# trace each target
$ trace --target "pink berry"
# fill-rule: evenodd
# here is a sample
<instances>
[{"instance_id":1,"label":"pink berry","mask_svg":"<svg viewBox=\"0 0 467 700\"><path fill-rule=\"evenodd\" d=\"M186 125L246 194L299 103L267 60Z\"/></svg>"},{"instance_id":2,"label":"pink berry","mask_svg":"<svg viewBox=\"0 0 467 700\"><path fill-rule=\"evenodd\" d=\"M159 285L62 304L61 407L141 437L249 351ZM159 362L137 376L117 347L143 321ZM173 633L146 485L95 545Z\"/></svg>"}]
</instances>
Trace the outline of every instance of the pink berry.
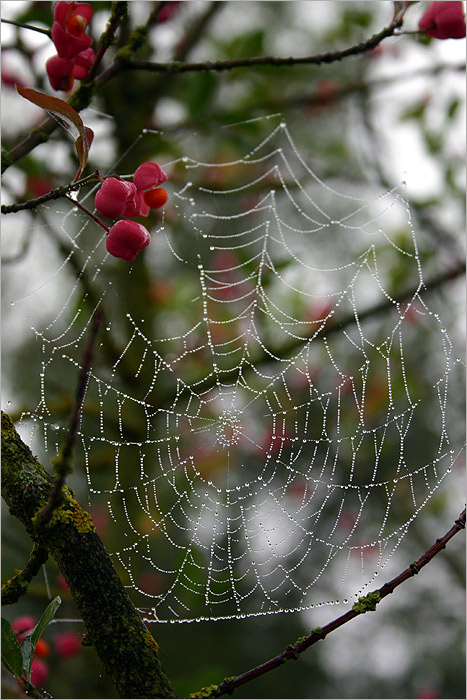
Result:
<instances>
[{"instance_id":1,"label":"pink berry","mask_svg":"<svg viewBox=\"0 0 467 700\"><path fill-rule=\"evenodd\" d=\"M133 181L138 191L144 191L159 186L168 180L167 175L156 162L145 162L137 168L134 174Z\"/></svg>"},{"instance_id":2,"label":"pink berry","mask_svg":"<svg viewBox=\"0 0 467 700\"><path fill-rule=\"evenodd\" d=\"M42 687L47 678L49 674L49 670L47 664L39 658L34 658L32 662L31 669L31 676L30 676L32 684L37 688Z\"/></svg>"},{"instance_id":3,"label":"pink berry","mask_svg":"<svg viewBox=\"0 0 467 700\"><path fill-rule=\"evenodd\" d=\"M95 206L102 215L108 218L117 218L123 215L129 203L135 199L137 193L136 188L132 183L126 182L109 176L103 183L95 196Z\"/></svg>"},{"instance_id":4,"label":"pink berry","mask_svg":"<svg viewBox=\"0 0 467 700\"><path fill-rule=\"evenodd\" d=\"M167 3L158 14L156 22L159 23L163 23L171 19L177 13L180 8L182 4L180 1L174 0Z\"/></svg>"},{"instance_id":5,"label":"pink berry","mask_svg":"<svg viewBox=\"0 0 467 700\"><path fill-rule=\"evenodd\" d=\"M85 34L85 30L93 15L93 10L92 6L86 3L81 3L66 1L55 2L54 9L54 22L52 26L52 39L60 57L69 59L86 50L91 46L92 42L91 37Z\"/></svg>"},{"instance_id":6,"label":"pink berry","mask_svg":"<svg viewBox=\"0 0 467 700\"><path fill-rule=\"evenodd\" d=\"M127 217L135 217L140 215L141 198L135 187L134 191L134 195L127 202L127 206L122 215L122 216Z\"/></svg>"},{"instance_id":7,"label":"pink berry","mask_svg":"<svg viewBox=\"0 0 467 700\"><path fill-rule=\"evenodd\" d=\"M146 247L150 241L150 234L144 226L131 220L124 219L115 223L110 229L106 241L106 247L108 252L112 255L123 259L129 262L133 261L138 253Z\"/></svg>"},{"instance_id":8,"label":"pink berry","mask_svg":"<svg viewBox=\"0 0 467 700\"><path fill-rule=\"evenodd\" d=\"M61 58L60 56L56 55L47 60L46 65L46 71L51 85L54 90L60 90L67 91L72 88L74 81L73 75L74 61L70 59Z\"/></svg>"},{"instance_id":9,"label":"pink berry","mask_svg":"<svg viewBox=\"0 0 467 700\"><path fill-rule=\"evenodd\" d=\"M15 619L11 624L12 630L16 636L27 633L34 628L36 623L34 617L29 615L25 615Z\"/></svg>"},{"instance_id":10,"label":"pink berry","mask_svg":"<svg viewBox=\"0 0 467 700\"><path fill-rule=\"evenodd\" d=\"M81 639L82 641L82 636L75 632L62 632L55 637L54 642L54 646L57 653L61 658L70 658L79 654L82 650Z\"/></svg>"},{"instance_id":11,"label":"pink berry","mask_svg":"<svg viewBox=\"0 0 467 700\"><path fill-rule=\"evenodd\" d=\"M64 0L55 3L54 8L54 20L60 23L63 27L67 27L73 17L78 16L82 18L85 22L85 26L89 23L92 18L94 10L90 4L68 0Z\"/></svg>"},{"instance_id":12,"label":"pink berry","mask_svg":"<svg viewBox=\"0 0 467 700\"><path fill-rule=\"evenodd\" d=\"M431 2L426 11L419 20L418 26L420 30L433 37L444 40L450 38L457 39L466 37L466 24L463 6L463 2L459 1L443 1L441 2Z\"/></svg>"},{"instance_id":13,"label":"pink berry","mask_svg":"<svg viewBox=\"0 0 467 700\"><path fill-rule=\"evenodd\" d=\"M95 52L91 47L86 50L81 52L75 57L74 62L73 75L76 79L81 80L85 79L88 74L89 70L95 59Z\"/></svg>"},{"instance_id":14,"label":"pink berry","mask_svg":"<svg viewBox=\"0 0 467 700\"><path fill-rule=\"evenodd\" d=\"M74 58L78 54L88 49L92 43L92 38L88 35L84 33L77 37L73 36L67 32L65 28L55 21L52 26L51 34L53 42L59 56L68 59Z\"/></svg>"}]
</instances>

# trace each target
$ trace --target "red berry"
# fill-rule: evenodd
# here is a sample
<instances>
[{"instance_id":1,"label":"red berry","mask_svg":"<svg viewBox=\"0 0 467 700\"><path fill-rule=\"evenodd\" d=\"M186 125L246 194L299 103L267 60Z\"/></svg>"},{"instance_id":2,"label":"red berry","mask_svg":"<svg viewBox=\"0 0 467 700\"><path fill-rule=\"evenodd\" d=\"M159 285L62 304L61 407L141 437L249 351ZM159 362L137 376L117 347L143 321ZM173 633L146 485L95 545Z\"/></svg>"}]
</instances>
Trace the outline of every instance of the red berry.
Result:
<instances>
[{"instance_id":1,"label":"red berry","mask_svg":"<svg viewBox=\"0 0 467 700\"><path fill-rule=\"evenodd\" d=\"M58 54L62 58L69 59L73 58L78 54L88 49L92 43L92 38L88 35L84 33L77 37L74 36L67 32L66 28L61 25L57 20L52 24L51 36Z\"/></svg>"},{"instance_id":2,"label":"red berry","mask_svg":"<svg viewBox=\"0 0 467 700\"><path fill-rule=\"evenodd\" d=\"M145 203L154 209L160 208L167 202L168 196L166 190L162 188L158 188L156 189L152 189L143 193Z\"/></svg>"},{"instance_id":3,"label":"red berry","mask_svg":"<svg viewBox=\"0 0 467 700\"><path fill-rule=\"evenodd\" d=\"M66 92L72 88L74 81L73 75L74 61L70 59L61 58L60 56L56 55L47 60L46 65L46 71L51 85L54 90L62 90Z\"/></svg>"},{"instance_id":4,"label":"red berry","mask_svg":"<svg viewBox=\"0 0 467 700\"><path fill-rule=\"evenodd\" d=\"M135 187L134 192L134 196L127 201L127 206L122 215L122 216L127 217L135 217L140 215L141 198Z\"/></svg>"},{"instance_id":5,"label":"red berry","mask_svg":"<svg viewBox=\"0 0 467 700\"><path fill-rule=\"evenodd\" d=\"M84 16L80 15L73 15L67 23L66 26L67 31L74 37L80 37L84 32L87 26L87 21Z\"/></svg>"},{"instance_id":6,"label":"red berry","mask_svg":"<svg viewBox=\"0 0 467 700\"><path fill-rule=\"evenodd\" d=\"M150 241L150 234L144 226L131 220L123 219L114 224L110 229L106 241L106 247L108 252L112 255L123 259L129 262L133 261L138 253L146 247Z\"/></svg>"},{"instance_id":7,"label":"red berry","mask_svg":"<svg viewBox=\"0 0 467 700\"><path fill-rule=\"evenodd\" d=\"M54 20L58 22L65 27L72 16L77 15L81 16L89 23L93 15L93 7L87 3L80 3L69 0L61 0L55 3L54 8Z\"/></svg>"},{"instance_id":8,"label":"red berry","mask_svg":"<svg viewBox=\"0 0 467 700\"><path fill-rule=\"evenodd\" d=\"M466 24L463 6L463 2L459 1L444 1L440 2L431 2L426 11L419 20L418 26L420 30L437 39L462 38L466 37Z\"/></svg>"},{"instance_id":9,"label":"red berry","mask_svg":"<svg viewBox=\"0 0 467 700\"><path fill-rule=\"evenodd\" d=\"M95 205L99 212L105 217L114 219L123 216L129 203L136 197L136 187L131 183L109 177L103 183L95 196Z\"/></svg>"},{"instance_id":10,"label":"red berry","mask_svg":"<svg viewBox=\"0 0 467 700\"><path fill-rule=\"evenodd\" d=\"M34 628L36 623L34 617L29 615L25 615L15 619L11 624L12 630L16 636L22 634L27 633Z\"/></svg>"},{"instance_id":11,"label":"red berry","mask_svg":"<svg viewBox=\"0 0 467 700\"><path fill-rule=\"evenodd\" d=\"M68 592L69 592L69 588L63 575L64 574L59 573L56 578L56 582L58 587L62 590Z\"/></svg>"},{"instance_id":12,"label":"red berry","mask_svg":"<svg viewBox=\"0 0 467 700\"><path fill-rule=\"evenodd\" d=\"M179 8L182 4L180 1L174 0L167 3L162 9L157 16L156 23L163 23L171 19L178 12Z\"/></svg>"},{"instance_id":13,"label":"red berry","mask_svg":"<svg viewBox=\"0 0 467 700\"><path fill-rule=\"evenodd\" d=\"M30 676L32 684L37 688L42 687L47 678L49 674L49 670L46 663L40 659L34 658L32 662L31 669L31 676Z\"/></svg>"},{"instance_id":14,"label":"red berry","mask_svg":"<svg viewBox=\"0 0 467 700\"><path fill-rule=\"evenodd\" d=\"M37 643L34 652L34 656L42 657L46 658L45 657L49 656L50 652L50 646L46 640L42 638L40 638Z\"/></svg>"},{"instance_id":15,"label":"red berry","mask_svg":"<svg viewBox=\"0 0 467 700\"><path fill-rule=\"evenodd\" d=\"M91 66L95 59L95 53L92 48L88 48L77 55L74 60L73 76L79 80L83 80L87 75Z\"/></svg>"},{"instance_id":16,"label":"red berry","mask_svg":"<svg viewBox=\"0 0 467 700\"><path fill-rule=\"evenodd\" d=\"M53 644L58 655L63 658L70 658L80 653L82 649L81 641L82 637L81 635L75 632L63 632L56 636Z\"/></svg>"},{"instance_id":17,"label":"red berry","mask_svg":"<svg viewBox=\"0 0 467 700\"><path fill-rule=\"evenodd\" d=\"M133 181L138 191L151 189L160 185L167 181L167 175L156 162L145 162L137 168L134 174Z\"/></svg>"}]
</instances>

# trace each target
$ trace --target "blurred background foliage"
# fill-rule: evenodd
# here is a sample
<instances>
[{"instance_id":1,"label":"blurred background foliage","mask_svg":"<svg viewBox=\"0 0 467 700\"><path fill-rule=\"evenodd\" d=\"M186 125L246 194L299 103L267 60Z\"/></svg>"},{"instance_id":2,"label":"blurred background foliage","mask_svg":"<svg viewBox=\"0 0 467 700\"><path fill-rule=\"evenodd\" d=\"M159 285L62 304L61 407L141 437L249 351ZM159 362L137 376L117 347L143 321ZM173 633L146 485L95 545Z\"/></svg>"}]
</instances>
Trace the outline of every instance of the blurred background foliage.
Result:
<instances>
[{"instance_id":1,"label":"blurred background foliage","mask_svg":"<svg viewBox=\"0 0 467 700\"><path fill-rule=\"evenodd\" d=\"M256 119L282 113L301 153L310 155L314 172L337 189L360 197L395 186L405 179L425 280L454 268L464 257L465 153L463 144L465 41L437 41L410 35L388 39L369 53L323 66L239 68L227 71L161 75L138 71L121 74L104 86L81 117L96 132L87 170L131 172L145 159L171 163L185 153L206 163L220 163L240 158L269 135L274 119ZM408 583L378 608L376 615L360 617L299 658L235 691L236 697L379 698L465 698L465 658L464 543L459 535L422 575ZM136 57L147 60L216 60L258 55L307 55L354 46L391 22L392 2L197 2L180 2L169 21L156 23ZM307 612L228 621L150 625L160 645L163 665L181 697L265 661L304 634L343 612L343 608L326 607ZM41 256L54 270L71 251L70 240L53 218L68 205L59 203L51 212L38 210L4 217L2 288L5 302L3 321L4 409L17 420L24 411L34 412L40 392L37 368L43 359L40 342L24 331L6 302L22 290L22 278ZM168 335L177 318L190 323L189 301L196 296L200 278L188 268L181 272L156 255L136 258L129 286L122 262L111 259L99 278L125 291L126 311L158 329L158 336ZM43 64L54 48L45 36L2 24L2 75L5 119L2 128L2 146L9 150L43 117L12 90L14 81L49 92ZM3 203L24 200L70 181L76 168L74 152L66 136L56 131L52 138L8 169L3 180ZM83 632L80 623L56 622L43 635L51 643L46 688L56 698L111 698L113 692L91 648L66 659L54 643L63 630ZM449 528L463 506L463 464L457 464L456 470L425 507L397 552L400 571ZM418 427L420 452L432 443L439 404L424 383L425 372L436 363L432 330L415 321L405 349L410 382L427 399L423 420ZM59 618L75 620L78 614L54 563L50 561L19 603L3 610L9 620L28 613L38 617L52 594L63 596ZM463 281L455 280L429 293L428 306L438 313L454 345L454 357L464 354ZM66 427L76 380L69 363L57 364L47 393L58 433ZM30 544L22 526L3 510L3 579L27 560ZM96 362L103 377L121 355L130 327L118 309L105 308L113 333ZM3 17L47 28L51 26L53 5L49 2L2 2ZM136 25L145 23L153 2L133 2L103 63L107 65ZM449 428L458 442L464 432L463 371L450 386ZM380 251L387 264L384 274L393 295L415 283L398 258ZM73 273L80 281L80 296L75 305L86 319L98 296L82 259ZM242 165L228 170L206 168L202 175L205 185L229 189L243 183ZM171 208L169 200L164 218L175 245L190 251L192 233ZM113 380L119 388L132 387L141 349L137 344L124 357ZM103 449L93 455L98 489L114 478L114 455ZM110 550L122 535L97 505L92 516ZM366 406L377 424L385 408L377 376ZM106 25L111 3L98 2L90 31L96 40ZM96 397L88 395L83 428L96 432ZM180 162L173 167L167 190L183 187L187 172ZM205 357L182 368L191 379L206 375ZM413 31L427 2L409 8L404 26ZM78 464L69 482L84 497L83 467ZM11 679L4 676L3 697L22 696ZM138 438L142 421L128 414L124 425ZM46 464L51 456L37 440L32 447ZM157 228L161 214L153 213L144 225ZM290 311L299 318L303 311L295 298ZM399 245L405 247L407 233L401 227ZM76 348L76 360L82 356L83 339ZM50 302L51 315L56 316L57 304ZM236 129L222 127L240 122Z\"/></svg>"}]
</instances>

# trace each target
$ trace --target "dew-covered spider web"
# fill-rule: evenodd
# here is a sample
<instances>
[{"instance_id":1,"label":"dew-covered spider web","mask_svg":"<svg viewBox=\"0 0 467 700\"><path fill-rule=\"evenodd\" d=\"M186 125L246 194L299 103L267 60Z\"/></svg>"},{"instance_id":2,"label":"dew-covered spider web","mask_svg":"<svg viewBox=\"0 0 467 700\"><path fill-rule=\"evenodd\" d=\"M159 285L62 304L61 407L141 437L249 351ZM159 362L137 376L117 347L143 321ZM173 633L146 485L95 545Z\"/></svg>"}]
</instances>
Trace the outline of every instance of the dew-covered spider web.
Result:
<instances>
[{"instance_id":1,"label":"dew-covered spider web","mask_svg":"<svg viewBox=\"0 0 467 700\"><path fill-rule=\"evenodd\" d=\"M77 495L104 524L101 535L131 596L148 620L181 621L249 616L298 610L349 600L370 591L414 521L449 472L460 448L450 434L448 390L458 363L440 316L430 309L410 213L400 189L382 192L368 184L365 198L349 184L345 193L313 173L311 155L297 148L285 122L271 119L267 135L234 159L204 161L188 151L168 163L149 151L146 160L158 160L169 175L169 204L151 231L152 245L132 264L112 258L105 251L105 233L80 211L53 202L42 208L40 227L48 241L42 254L46 262L38 275L27 278L12 304L33 330L40 357L37 407L23 413L22 424L30 439L52 458L66 437L69 411L93 315L100 304L106 312L87 386L74 463ZM94 191L79 194L79 200L92 209ZM150 143L151 132L144 132L137 143Z\"/></svg>"}]
</instances>

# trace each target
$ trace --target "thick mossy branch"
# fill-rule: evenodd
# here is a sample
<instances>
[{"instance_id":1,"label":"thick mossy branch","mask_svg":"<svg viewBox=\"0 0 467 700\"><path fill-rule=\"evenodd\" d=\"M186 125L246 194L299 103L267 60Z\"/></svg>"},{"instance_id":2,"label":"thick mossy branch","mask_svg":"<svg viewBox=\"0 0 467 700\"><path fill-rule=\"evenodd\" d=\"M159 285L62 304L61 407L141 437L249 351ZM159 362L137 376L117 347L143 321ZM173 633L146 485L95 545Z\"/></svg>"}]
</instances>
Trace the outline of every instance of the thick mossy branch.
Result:
<instances>
[{"instance_id":1,"label":"thick mossy branch","mask_svg":"<svg viewBox=\"0 0 467 700\"><path fill-rule=\"evenodd\" d=\"M3 464L2 495L12 514L20 520L35 543L48 550L57 563L67 583L85 624L87 637L96 650L107 673L114 683L120 696L124 698L161 698L176 697L175 691L162 669L158 656L158 647L131 602L95 529L89 514L83 510L68 487L63 489L63 500L46 526L40 525L36 516L48 498L53 485L52 479L21 439L8 415L2 413L2 446Z\"/></svg>"}]
</instances>

